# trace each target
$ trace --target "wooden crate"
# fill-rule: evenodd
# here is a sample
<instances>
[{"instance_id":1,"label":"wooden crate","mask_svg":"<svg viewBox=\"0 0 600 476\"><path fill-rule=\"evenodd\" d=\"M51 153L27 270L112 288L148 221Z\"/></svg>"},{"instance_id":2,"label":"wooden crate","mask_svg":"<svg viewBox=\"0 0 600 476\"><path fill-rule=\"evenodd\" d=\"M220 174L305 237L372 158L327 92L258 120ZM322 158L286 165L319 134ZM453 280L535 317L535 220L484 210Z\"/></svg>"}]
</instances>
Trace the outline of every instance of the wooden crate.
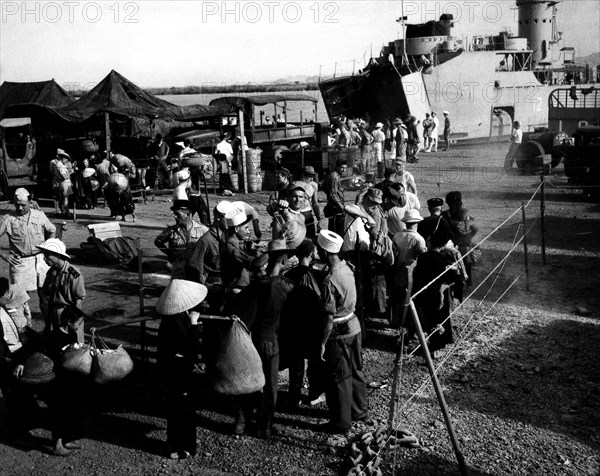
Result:
<instances>
[{"instance_id":1,"label":"wooden crate","mask_svg":"<svg viewBox=\"0 0 600 476\"><path fill-rule=\"evenodd\" d=\"M103 241L107 238L113 238L122 236L120 225L118 222L107 222L105 223L93 224L88 226L89 233L94 237Z\"/></svg>"}]
</instances>

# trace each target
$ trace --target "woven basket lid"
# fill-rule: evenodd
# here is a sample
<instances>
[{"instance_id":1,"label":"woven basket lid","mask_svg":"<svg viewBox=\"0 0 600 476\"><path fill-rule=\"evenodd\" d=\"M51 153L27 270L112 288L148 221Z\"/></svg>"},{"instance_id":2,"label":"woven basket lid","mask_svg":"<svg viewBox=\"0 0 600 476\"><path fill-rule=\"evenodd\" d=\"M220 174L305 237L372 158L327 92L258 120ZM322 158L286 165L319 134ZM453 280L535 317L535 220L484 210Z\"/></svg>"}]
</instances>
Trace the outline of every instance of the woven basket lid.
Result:
<instances>
[{"instance_id":1,"label":"woven basket lid","mask_svg":"<svg viewBox=\"0 0 600 476\"><path fill-rule=\"evenodd\" d=\"M173 279L161 295L157 304L156 309L159 314L166 315L174 315L192 309L203 301L207 294L207 288L203 284L181 279Z\"/></svg>"},{"instance_id":2,"label":"woven basket lid","mask_svg":"<svg viewBox=\"0 0 600 476\"><path fill-rule=\"evenodd\" d=\"M50 382L55 378L55 374L53 371L54 364L52 360L44 354L36 352L29 357L27 359L23 364L24 368L22 376L20 380L24 383L31 384L44 384Z\"/></svg>"}]
</instances>

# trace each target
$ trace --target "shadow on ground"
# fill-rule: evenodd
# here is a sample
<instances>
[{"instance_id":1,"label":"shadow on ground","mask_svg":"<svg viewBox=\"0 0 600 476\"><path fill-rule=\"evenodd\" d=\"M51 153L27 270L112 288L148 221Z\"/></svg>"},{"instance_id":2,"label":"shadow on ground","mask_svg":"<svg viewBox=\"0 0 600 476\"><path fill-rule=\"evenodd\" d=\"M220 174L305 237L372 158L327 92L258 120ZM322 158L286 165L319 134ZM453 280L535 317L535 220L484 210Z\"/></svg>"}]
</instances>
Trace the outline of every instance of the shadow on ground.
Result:
<instances>
[{"instance_id":1,"label":"shadow on ground","mask_svg":"<svg viewBox=\"0 0 600 476\"><path fill-rule=\"evenodd\" d=\"M456 372L448 374L447 379L465 387L451 394L454 405L516 421L564 434L600 448L597 432L600 425L600 403L597 397L600 390L600 368L597 364L600 359L600 325L564 319L545 325L530 325L501 342L491 354L470 361Z\"/></svg>"}]
</instances>

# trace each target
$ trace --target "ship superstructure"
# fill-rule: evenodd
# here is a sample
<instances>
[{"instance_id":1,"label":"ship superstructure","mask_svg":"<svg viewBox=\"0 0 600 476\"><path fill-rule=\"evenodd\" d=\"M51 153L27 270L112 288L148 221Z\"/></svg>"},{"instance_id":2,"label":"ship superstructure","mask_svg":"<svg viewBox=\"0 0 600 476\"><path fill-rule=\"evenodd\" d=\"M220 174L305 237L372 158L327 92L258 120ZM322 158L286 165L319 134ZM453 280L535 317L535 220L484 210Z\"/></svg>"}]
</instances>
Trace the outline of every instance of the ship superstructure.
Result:
<instances>
[{"instance_id":1,"label":"ship superstructure","mask_svg":"<svg viewBox=\"0 0 600 476\"><path fill-rule=\"evenodd\" d=\"M457 39L452 36L454 21L452 15L444 14L438 20L416 25L407 25L405 38L395 40L382 48L380 56L371 59L361 72L355 75L323 80L319 84L329 116L366 117L372 122L389 120L411 114L422 120L426 112L435 111L441 116L443 110L449 111L453 128L452 140L463 141L499 140L510 134L512 121L519 120L525 132L548 125L548 95L560 84L568 88L572 83L584 82L597 72L574 66L574 49L559 46L562 41L556 23L558 1L540 0L517 0L518 16L518 36L506 30L496 35Z\"/></svg>"}]
</instances>

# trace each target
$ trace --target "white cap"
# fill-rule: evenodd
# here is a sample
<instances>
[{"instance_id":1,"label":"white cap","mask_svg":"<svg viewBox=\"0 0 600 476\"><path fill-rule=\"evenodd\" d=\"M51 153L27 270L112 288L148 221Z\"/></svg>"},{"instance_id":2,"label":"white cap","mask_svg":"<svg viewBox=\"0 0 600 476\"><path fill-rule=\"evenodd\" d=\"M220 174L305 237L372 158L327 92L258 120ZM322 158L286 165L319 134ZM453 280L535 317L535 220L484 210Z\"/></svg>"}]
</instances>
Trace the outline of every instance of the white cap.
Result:
<instances>
[{"instance_id":1,"label":"white cap","mask_svg":"<svg viewBox=\"0 0 600 476\"><path fill-rule=\"evenodd\" d=\"M225 215L225 219L227 227L233 227L241 225L247 221L247 217L243 210L237 209L239 208L235 208L228 211Z\"/></svg>"},{"instance_id":2,"label":"white cap","mask_svg":"<svg viewBox=\"0 0 600 476\"><path fill-rule=\"evenodd\" d=\"M327 230L321 230L317 238L317 243L321 248L330 253L334 253L335 254L339 253L343 244L343 238L337 234L331 231Z\"/></svg>"},{"instance_id":3,"label":"white cap","mask_svg":"<svg viewBox=\"0 0 600 476\"><path fill-rule=\"evenodd\" d=\"M27 189L23 188L19 188L15 190L14 195L14 199L15 201L19 199L28 200L30 195L30 194Z\"/></svg>"},{"instance_id":4,"label":"white cap","mask_svg":"<svg viewBox=\"0 0 600 476\"><path fill-rule=\"evenodd\" d=\"M377 128L381 128L383 127L383 123L379 122L378 121L375 125L376 130Z\"/></svg>"},{"instance_id":5,"label":"white cap","mask_svg":"<svg viewBox=\"0 0 600 476\"><path fill-rule=\"evenodd\" d=\"M408 223L414 223L421 222L423 219L421 215L420 214L419 210L413 209L406 211L404 216L402 219L403 222Z\"/></svg>"},{"instance_id":6,"label":"white cap","mask_svg":"<svg viewBox=\"0 0 600 476\"><path fill-rule=\"evenodd\" d=\"M71 260L71 258L66 252L66 247L64 243L60 239L54 238L50 238L45 241L39 245L37 245L37 248L43 251L49 252L57 255L63 258Z\"/></svg>"},{"instance_id":7,"label":"white cap","mask_svg":"<svg viewBox=\"0 0 600 476\"><path fill-rule=\"evenodd\" d=\"M446 110L444 110L443 113L445 115L449 115L449 112Z\"/></svg>"},{"instance_id":8,"label":"white cap","mask_svg":"<svg viewBox=\"0 0 600 476\"><path fill-rule=\"evenodd\" d=\"M253 219L258 217L258 215L256 209L247 203L242 201L235 201L233 202L232 203L232 207L240 209L244 211L248 218L252 217Z\"/></svg>"},{"instance_id":9,"label":"white cap","mask_svg":"<svg viewBox=\"0 0 600 476\"><path fill-rule=\"evenodd\" d=\"M223 200L223 201L219 202L216 207L217 212L224 216L230 211L235 208L236 208L231 201Z\"/></svg>"}]
</instances>

